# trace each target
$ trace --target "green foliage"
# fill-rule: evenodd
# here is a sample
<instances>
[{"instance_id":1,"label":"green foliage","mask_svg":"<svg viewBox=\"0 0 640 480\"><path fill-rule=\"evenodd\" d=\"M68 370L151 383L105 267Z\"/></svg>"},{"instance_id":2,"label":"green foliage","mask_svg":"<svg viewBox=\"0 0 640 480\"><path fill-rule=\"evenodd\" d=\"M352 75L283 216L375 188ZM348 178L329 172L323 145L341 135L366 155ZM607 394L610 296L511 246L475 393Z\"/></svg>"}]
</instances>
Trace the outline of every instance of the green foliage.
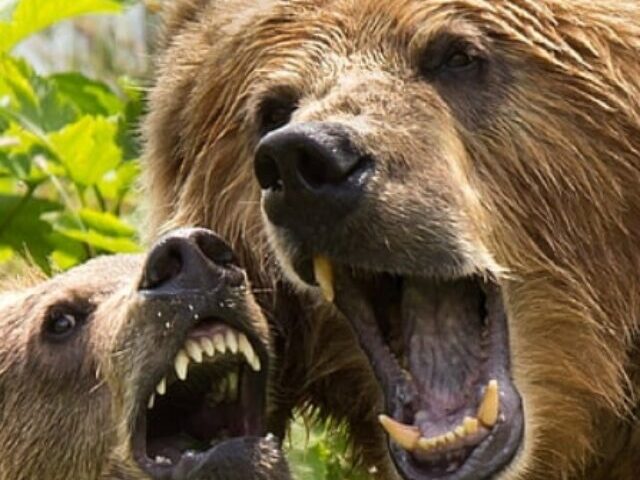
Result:
<instances>
[{"instance_id":1,"label":"green foliage","mask_svg":"<svg viewBox=\"0 0 640 480\"><path fill-rule=\"evenodd\" d=\"M131 83L123 81L118 90L77 73L39 75L26 62L11 55L8 50L25 37L64 18L84 13L118 12L122 2L107 0L82 0L66 1L36 0L4 1L0 6L0 243L1 261L7 261L14 252L35 263L47 273L71 267L96 254L137 251L136 232L125 220L132 209L131 190L138 172L138 146L131 126L135 124L141 111L141 95Z\"/></svg>"}]
</instances>

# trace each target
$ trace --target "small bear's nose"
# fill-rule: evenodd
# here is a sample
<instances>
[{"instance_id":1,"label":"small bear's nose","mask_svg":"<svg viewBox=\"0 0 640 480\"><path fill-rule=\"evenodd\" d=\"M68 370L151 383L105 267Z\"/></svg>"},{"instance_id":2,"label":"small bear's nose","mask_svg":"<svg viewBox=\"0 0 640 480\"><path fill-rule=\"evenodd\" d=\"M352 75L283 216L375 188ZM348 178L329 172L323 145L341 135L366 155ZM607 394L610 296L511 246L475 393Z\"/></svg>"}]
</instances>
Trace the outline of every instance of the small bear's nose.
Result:
<instances>
[{"instance_id":1,"label":"small bear's nose","mask_svg":"<svg viewBox=\"0 0 640 480\"><path fill-rule=\"evenodd\" d=\"M235 257L230 247L219 237L209 230L198 228L188 228L174 231L161 238L149 252L144 268L143 276L140 285L140 290L158 290L179 292L186 290L213 290L222 281L228 282L230 286L236 286L242 283L244 277L237 265Z\"/></svg>"},{"instance_id":2,"label":"small bear's nose","mask_svg":"<svg viewBox=\"0 0 640 480\"><path fill-rule=\"evenodd\" d=\"M263 191L265 211L272 222L281 224L280 220L291 216L292 210L307 215L306 219L339 215L353 207L362 192L363 180L371 166L368 157L359 153L352 142L350 134L345 127L335 123L309 122L285 127L270 133L261 140L256 151L254 162L255 175Z\"/></svg>"}]
</instances>

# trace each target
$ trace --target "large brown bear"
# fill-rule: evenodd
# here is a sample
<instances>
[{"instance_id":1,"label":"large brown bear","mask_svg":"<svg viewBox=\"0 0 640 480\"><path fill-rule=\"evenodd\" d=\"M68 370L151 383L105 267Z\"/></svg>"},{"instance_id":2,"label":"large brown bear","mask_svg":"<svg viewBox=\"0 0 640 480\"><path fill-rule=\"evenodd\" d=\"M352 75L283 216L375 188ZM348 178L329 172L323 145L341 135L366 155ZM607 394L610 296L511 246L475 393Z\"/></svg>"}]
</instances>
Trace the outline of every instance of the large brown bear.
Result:
<instances>
[{"instance_id":1,"label":"large brown bear","mask_svg":"<svg viewBox=\"0 0 640 480\"><path fill-rule=\"evenodd\" d=\"M640 473L639 377L640 251L640 1L629 0L177 0L168 16L147 125L146 177L152 232L191 223L215 228L232 241L255 283L266 291L258 298L279 331L278 352L282 359L279 420L283 420L291 407L312 406L325 416L348 421L366 466L383 478L425 479L633 479Z\"/></svg>"},{"instance_id":2,"label":"large brown bear","mask_svg":"<svg viewBox=\"0 0 640 480\"><path fill-rule=\"evenodd\" d=\"M267 325L247 288L244 272L235 265L230 249L217 237L206 230L183 230L163 237L144 261L142 256L114 256L97 259L51 280L14 287L0 296L0 480L288 480L287 467L274 439L262 436L269 351Z\"/></svg>"}]
</instances>

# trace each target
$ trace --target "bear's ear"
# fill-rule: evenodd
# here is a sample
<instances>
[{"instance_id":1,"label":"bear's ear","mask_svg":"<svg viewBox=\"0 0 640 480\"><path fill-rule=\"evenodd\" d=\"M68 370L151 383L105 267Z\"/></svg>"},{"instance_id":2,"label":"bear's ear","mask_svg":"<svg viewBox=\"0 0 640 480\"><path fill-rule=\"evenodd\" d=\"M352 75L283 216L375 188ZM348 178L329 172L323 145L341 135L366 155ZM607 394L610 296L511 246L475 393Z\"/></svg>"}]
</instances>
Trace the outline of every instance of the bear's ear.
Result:
<instances>
[{"instance_id":1,"label":"bear's ear","mask_svg":"<svg viewBox=\"0 0 640 480\"><path fill-rule=\"evenodd\" d=\"M210 4L214 3L217 0L164 0L159 8L161 16L163 20L163 30L160 39L160 44L162 47L166 46L166 43L183 28L185 24L196 21L200 13Z\"/></svg>"}]
</instances>

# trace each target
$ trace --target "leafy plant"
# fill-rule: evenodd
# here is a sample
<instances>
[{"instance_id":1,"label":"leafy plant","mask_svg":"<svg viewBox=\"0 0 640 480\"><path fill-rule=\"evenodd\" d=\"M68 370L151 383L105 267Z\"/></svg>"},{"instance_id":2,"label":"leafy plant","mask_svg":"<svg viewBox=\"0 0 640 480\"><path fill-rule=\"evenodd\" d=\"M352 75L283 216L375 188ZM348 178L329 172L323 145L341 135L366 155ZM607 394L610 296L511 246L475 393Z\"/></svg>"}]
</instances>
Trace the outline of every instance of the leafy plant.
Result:
<instances>
[{"instance_id":1,"label":"leafy plant","mask_svg":"<svg viewBox=\"0 0 640 480\"><path fill-rule=\"evenodd\" d=\"M115 88L77 73L38 75L28 63L11 55L10 51L16 44L30 35L63 19L86 13L112 13L121 11L122 2L110 0L84 0L64 1L40 0L0 2L0 262L16 253L35 263L46 273L71 267L98 253L137 252L136 231L126 220L132 210L132 188L138 172L138 144L130 126L136 124L141 108L141 95L134 85L124 80Z\"/></svg>"}]
</instances>

